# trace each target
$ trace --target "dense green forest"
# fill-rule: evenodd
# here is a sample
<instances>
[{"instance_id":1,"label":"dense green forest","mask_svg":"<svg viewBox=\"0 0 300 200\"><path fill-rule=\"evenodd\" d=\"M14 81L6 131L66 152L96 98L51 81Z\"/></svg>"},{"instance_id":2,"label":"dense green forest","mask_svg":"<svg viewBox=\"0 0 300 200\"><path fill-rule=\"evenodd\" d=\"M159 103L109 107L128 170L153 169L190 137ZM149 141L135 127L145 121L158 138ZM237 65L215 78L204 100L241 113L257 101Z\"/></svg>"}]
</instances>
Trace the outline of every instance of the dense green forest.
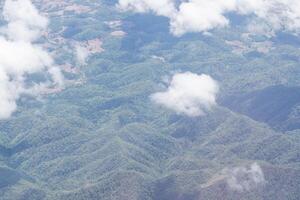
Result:
<instances>
[{"instance_id":1,"label":"dense green forest","mask_svg":"<svg viewBox=\"0 0 300 200\"><path fill-rule=\"evenodd\" d=\"M65 83L49 85L39 93L21 92L15 100L17 106L10 116L0 120L0 200L193 200L296 200L300 199L300 71L299 63L300 41L298 35L282 30L272 37L261 35L247 35L247 24L254 16L229 16L232 25L210 30L209 33L191 32L179 36L171 33L169 19L165 16L159 16L152 12L145 13L120 11L115 0L52 0L34 0L33 4L39 13L48 19L47 28L41 23L44 32L31 43L47 50L56 66L44 73L43 69L38 72L25 70L26 86L39 91L38 83L48 84L50 75L56 80L52 69L59 69ZM201 104L196 113L190 112L193 107L171 109L160 102L166 91L182 87L174 78L176 74L199 74L193 78L205 84L203 74L209 75L219 87L207 91L216 97L209 104L203 101L202 93L191 102ZM0 17L0 26L5 27L10 19L5 14ZM176 107L181 96L174 96ZM2 60L0 50L0 68L6 64ZM0 6L3 10L5 0L0 0ZM7 91L0 86L0 95ZM153 94L164 94L154 99ZM0 85L7 82L2 82L0 69ZM2 44L2 37L0 33L0 49ZM31 27L36 25L27 22Z\"/></svg>"}]
</instances>

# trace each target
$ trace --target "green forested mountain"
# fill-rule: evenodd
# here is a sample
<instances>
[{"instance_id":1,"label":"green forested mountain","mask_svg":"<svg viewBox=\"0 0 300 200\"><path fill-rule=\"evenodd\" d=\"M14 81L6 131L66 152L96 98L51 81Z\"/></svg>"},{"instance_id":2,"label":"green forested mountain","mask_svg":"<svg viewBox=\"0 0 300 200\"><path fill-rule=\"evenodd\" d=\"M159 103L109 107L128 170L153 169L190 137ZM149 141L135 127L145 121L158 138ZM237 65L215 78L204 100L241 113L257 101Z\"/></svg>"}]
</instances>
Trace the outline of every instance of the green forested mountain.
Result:
<instances>
[{"instance_id":1,"label":"green forested mountain","mask_svg":"<svg viewBox=\"0 0 300 200\"><path fill-rule=\"evenodd\" d=\"M50 52L64 76L65 84L64 89L48 88L36 97L24 92L17 100L17 110L8 118L0 119L0 200L165 200L300 200L300 69L299 65L300 45L299 36L283 31L270 38L265 36L250 36L245 39L247 18L231 16L231 26L211 30L209 34L197 33L188 33L179 37L170 34L168 18L150 13L121 12L116 6L117 1L109 0L70 0L62 1L34 0L34 4L40 13L48 17L49 25L37 43ZM150 95L164 90L168 87L165 80L177 73L188 71L195 74L209 74L219 85L216 103L203 115L191 117L154 103ZM30 74L27 85L47 78L41 74ZM3 16L0 24L7 24ZM2 9L5 2L0 0ZM77 56L82 49L82 56Z\"/></svg>"}]
</instances>

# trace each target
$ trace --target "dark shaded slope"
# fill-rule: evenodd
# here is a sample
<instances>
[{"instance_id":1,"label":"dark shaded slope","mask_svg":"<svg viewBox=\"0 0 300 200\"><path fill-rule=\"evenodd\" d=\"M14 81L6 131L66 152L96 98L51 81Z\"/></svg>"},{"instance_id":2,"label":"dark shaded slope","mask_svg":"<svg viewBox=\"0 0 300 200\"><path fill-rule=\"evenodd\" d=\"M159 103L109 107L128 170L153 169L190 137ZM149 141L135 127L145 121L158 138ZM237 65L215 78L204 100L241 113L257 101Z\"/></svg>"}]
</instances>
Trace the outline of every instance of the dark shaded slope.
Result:
<instances>
[{"instance_id":1,"label":"dark shaded slope","mask_svg":"<svg viewBox=\"0 0 300 200\"><path fill-rule=\"evenodd\" d=\"M300 100L300 87L289 87L281 85L270 87L260 90L244 94L235 95L227 97L222 101L222 104L232 110L246 115L250 117L255 120L267 123L272 127L276 129L285 131L292 130L300 128L300 114L299 110Z\"/></svg>"},{"instance_id":2,"label":"dark shaded slope","mask_svg":"<svg viewBox=\"0 0 300 200\"><path fill-rule=\"evenodd\" d=\"M0 167L0 188L7 187L15 184L23 177L16 171L8 168Z\"/></svg>"}]
</instances>

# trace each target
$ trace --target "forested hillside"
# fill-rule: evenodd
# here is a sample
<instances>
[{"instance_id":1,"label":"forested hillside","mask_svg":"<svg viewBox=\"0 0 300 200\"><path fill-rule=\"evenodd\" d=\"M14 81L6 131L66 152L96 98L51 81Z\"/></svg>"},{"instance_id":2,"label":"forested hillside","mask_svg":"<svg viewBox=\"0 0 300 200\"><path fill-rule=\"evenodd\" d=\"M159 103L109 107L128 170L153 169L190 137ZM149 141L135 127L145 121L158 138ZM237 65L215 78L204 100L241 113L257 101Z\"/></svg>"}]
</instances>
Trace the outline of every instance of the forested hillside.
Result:
<instances>
[{"instance_id":1,"label":"forested hillside","mask_svg":"<svg viewBox=\"0 0 300 200\"><path fill-rule=\"evenodd\" d=\"M23 0L36 18L23 18L15 13L20 1L0 0L2 13L0 25L0 69L0 100L0 108L12 108L0 113L0 200L196 200L300 200L300 69L299 62L300 44L298 35L288 30L277 30L276 34L269 36L249 33L248 24L255 16L238 16L226 13L231 25L205 31L186 28L181 32L170 25L172 18L163 12L153 11L152 7L142 12L122 8L122 1L108 0L40 0ZM41 64L35 66L36 62L24 62L27 58L24 49L18 49L20 43L28 45L28 52L39 52ZM10 31L10 27L20 22L25 24L20 35ZM15 55L11 60L3 58L10 48ZM20 67L33 66L22 71ZM190 84L181 82L185 80L191 80ZM2 73L9 77L2 79Z\"/></svg>"}]
</instances>

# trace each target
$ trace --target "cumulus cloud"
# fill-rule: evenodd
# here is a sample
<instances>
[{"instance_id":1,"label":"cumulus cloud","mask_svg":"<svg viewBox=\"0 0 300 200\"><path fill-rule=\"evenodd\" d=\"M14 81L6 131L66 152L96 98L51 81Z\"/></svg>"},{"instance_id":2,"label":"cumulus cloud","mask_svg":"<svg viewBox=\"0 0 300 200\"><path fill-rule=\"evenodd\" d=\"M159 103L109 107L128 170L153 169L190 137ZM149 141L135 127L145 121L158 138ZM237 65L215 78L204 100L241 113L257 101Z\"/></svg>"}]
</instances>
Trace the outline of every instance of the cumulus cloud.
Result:
<instances>
[{"instance_id":1,"label":"cumulus cloud","mask_svg":"<svg viewBox=\"0 0 300 200\"><path fill-rule=\"evenodd\" d=\"M231 0L214 1L206 0L192 0L190 1L181 3L178 10L176 15L170 18L171 20L171 32L176 35L181 35L187 32L203 32L211 29L217 27L223 27L229 25L229 20L223 14L235 8L235 2Z\"/></svg>"},{"instance_id":2,"label":"cumulus cloud","mask_svg":"<svg viewBox=\"0 0 300 200\"><path fill-rule=\"evenodd\" d=\"M6 34L9 39L15 40L32 41L36 39L40 36L40 32L46 28L48 23L47 19L39 14L37 10L32 4L29 0L20 1L20 0L17 1L7 0L3 9L3 15L5 20L10 23L1 31Z\"/></svg>"},{"instance_id":3,"label":"cumulus cloud","mask_svg":"<svg viewBox=\"0 0 300 200\"><path fill-rule=\"evenodd\" d=\"M212 108L212 106L216 105L216 95L218 92L218 83L209 76L204 74L200 75L189 72L184 73L178 73L173 76L166 91L152 94L151 97L152 101L169 109L173 110L179 114L184 114L191 117L194 117L203 115Z\"/></svg>"},{"instance_id":4,"label":"cumulus cloud","mask_svg":"<svg viewBox=\"0 0 300 200\"><path fill-rule=\"evenodd\" d=\"M261 168L257 163L253 163L253 164L247 167L237 167L229 170L229 169L224 170L224 173L226 176L227 183L230 189L241 192L245 191L249 191L261 186L266 183L265 177L263 172Z\"/></svg>"},{"instance_id":5,"label":"cumulus cloud","mask_svg":"<svg viewBox=\"0 0 300 200\"><path fill-rule=\"evenodd\" d=\"M40 36L42 31L47 28L48 20L39 14L37 10L29 0L6 0L3 9L3 13L4 18L8 23L4 26L0 27L0 119L7 118L15 111L17 107L16 102L21 94L28 94L32 93L31 89L36 88L37 83L33 86L28 86L26 82L29 74L47 72L51 78L47 83L41 83L44 87L50 84L56 84L62 87L63 81L63 77L58 68L53 65L53 60L49 53L38 44L34 43Z\"/></svg>"},{"instance_id":6,"label":"cumulus cloud","mask_svg":"<svg viewBox=\"0 0 300 200\"><path fill-rule=\"evenodd\" d=\"M235 12L240 15L248 15L254 16L254 20L260 29L263 27L271 30L273 33L280 30L284 30L296 32L298 33L300 29L300 2L296 0L220 0L144 0L119 0L118 6L123 10L128 10L141 13L150 12L154 13L158 15L168 17L170 20L170 30L174 35L179 36L188 32L205 32L215 28L224 27L229 25L230 21L226 15L226 14ZM251 26L251 27L253 31L253 26Z\"/></svg>"}]
</instances>

